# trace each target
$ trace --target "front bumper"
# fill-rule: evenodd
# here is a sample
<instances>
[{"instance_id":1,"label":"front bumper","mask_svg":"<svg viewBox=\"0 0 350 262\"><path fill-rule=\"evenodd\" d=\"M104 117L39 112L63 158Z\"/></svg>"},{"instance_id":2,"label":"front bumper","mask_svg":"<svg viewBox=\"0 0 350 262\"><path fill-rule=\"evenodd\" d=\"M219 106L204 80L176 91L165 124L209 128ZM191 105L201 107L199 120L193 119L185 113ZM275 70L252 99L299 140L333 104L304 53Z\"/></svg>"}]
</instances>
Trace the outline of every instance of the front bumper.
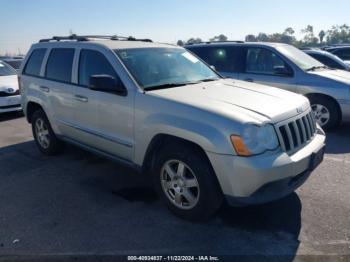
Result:
<instances>
[{"instance_id":1,"label":"front bumper","mask_svg":"<svg viewBox=\"0 0 350 262\"><path fill-rule=\"evenodd\" d=\"M13 95L15 96L10 96L0 97L0 113L6 112L17 111L21 110L21 96L19 95Z\"/></svg>"},{"instance_id":2,"label":"front bumper","mask_svg":"<svg viewBox=\"0 0 350 262\"><path fill-rule=\"evenodd\" d=\"M212 153L207 153L212 164L217 176L223 192L231 205L244 205L264 203L281 198L291 193L304 183L311 173L311 169L310 164L315 153L323 150L325 142L325 136L321 134L316 134L313 140L304 147L294 154L290 156L281 150L251 157L243 157L227 155L223 155Z\"/></svg>"}]
</instances>

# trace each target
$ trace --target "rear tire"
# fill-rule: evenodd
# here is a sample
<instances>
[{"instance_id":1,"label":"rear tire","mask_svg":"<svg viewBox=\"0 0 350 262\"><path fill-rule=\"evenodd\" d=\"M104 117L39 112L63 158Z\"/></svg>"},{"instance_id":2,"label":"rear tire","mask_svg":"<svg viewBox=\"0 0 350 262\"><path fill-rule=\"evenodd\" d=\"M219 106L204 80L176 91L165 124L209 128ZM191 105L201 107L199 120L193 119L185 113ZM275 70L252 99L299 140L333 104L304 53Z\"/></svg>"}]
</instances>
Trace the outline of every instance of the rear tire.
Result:
<instances>
[{"instance_id":1,"label":"rear tire","mask_svg":"<svg viewBox=\"0 0 350 262\"><path fill-rule=\"evenodd\" d=\"M333 129L339 125L340 123L341 116L337 105L334 101L328 98L321 96L313 96L309 98L312 110L313 110L317 122L324 130L328 131Z\"/></svg>"},{"instance_id":2,"label":"rear tire","mask_svg":"<svg viewBox=\"0 0 350 262\"><path fill-rule=\"evenodd\" d=\"M185 219L194 221L205 220L215 213L222 204L223 196L215 174L207 158L203 152L195 147L182 142L170 143L163 147L159 153L153 172L154 184L158 193L170 210L178 216Z\"/></svg>"},{"instance_id":3,"label":"rear tire","mask_svg":"<svg viewBox=\"0 0 350 262\"><path fill-rule=\"evenodd\" d=\"M46 155L55 155L61 152L63 148L64 143L57 138L52 129L48 119L44 111L40 109L34 112L31 119L33 136L38 147L41 152Z\"/></svg>"}]
</instances>

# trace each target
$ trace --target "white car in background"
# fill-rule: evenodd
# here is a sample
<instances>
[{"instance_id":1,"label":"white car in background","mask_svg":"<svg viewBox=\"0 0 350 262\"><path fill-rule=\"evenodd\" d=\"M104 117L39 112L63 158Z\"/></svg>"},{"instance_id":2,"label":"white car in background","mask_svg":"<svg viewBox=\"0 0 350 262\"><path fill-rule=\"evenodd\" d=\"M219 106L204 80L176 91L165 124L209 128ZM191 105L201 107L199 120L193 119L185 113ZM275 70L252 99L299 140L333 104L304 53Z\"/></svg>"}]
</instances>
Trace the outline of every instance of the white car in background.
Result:
<instances>
[{"instance_id":1,"label":"white car in background","mask_svg":"<svg viewBox=\"0 0 350 262\"><path fill-rule=\"evenodd\" d=\"M4 62L0 61L0 113L6 112L17 111L21 110L20 97L19 89L18 84L17 74L16 70Z\"/></svg>"}]
</instances>

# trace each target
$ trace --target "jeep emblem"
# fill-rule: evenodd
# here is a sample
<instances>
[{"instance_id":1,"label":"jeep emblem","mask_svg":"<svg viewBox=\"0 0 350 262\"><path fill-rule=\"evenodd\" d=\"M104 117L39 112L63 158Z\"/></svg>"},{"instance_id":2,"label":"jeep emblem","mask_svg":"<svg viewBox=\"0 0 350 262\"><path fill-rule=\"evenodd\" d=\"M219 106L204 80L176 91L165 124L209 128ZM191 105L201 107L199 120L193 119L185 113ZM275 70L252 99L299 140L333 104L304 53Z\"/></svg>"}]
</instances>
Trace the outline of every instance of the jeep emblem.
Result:
<instances>
[{"instance_id":1,"label":"jeep emblem","mask_svg":"<svg viewBox=\"0 0 350 262\"><path fill-rule=\"evenodd\" d=\"M297 113L301 114L299 113L303 113L303 111L304 111L302 107L299 107L296 109Z\"/></svg>"}]
</instances>

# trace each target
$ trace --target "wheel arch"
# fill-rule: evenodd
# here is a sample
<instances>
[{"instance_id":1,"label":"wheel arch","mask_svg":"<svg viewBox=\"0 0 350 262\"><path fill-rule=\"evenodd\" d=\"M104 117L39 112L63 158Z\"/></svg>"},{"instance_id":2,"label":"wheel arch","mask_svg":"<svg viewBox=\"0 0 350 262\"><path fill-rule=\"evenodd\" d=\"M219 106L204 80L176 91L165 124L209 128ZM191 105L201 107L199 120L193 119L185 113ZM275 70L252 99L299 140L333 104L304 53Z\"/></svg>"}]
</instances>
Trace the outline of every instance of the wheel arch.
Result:
<instances>
[{"instance_id":1,"label":"wheel arch","mask_svg":"<svg viewBox=\"0 0 350 262\"><path fill-rule=\"evenodd\" d=\"M341 122L342 118L342 111L340 106L337 100L333 97L326 94L320 93L309 93L304 95L310 100L313 98L318 97L322 97L328 100L333 102L336 106L339 114L339 118L338 121Z\"/></svg>"},{"instance_id":2,"label":"wheel arch","mask_svg":"<svg viewBox=\"0 0 350 262\"><path fill-rule=\"evenodd\" d=\"M42 110L44 111L43 107L38 103L36 102L31 101L29 102L28 102L25 113L26 113L26 117L28 122L31 123L32 116L34 112L38 110Z\"/></svg>"}]
</instances>

